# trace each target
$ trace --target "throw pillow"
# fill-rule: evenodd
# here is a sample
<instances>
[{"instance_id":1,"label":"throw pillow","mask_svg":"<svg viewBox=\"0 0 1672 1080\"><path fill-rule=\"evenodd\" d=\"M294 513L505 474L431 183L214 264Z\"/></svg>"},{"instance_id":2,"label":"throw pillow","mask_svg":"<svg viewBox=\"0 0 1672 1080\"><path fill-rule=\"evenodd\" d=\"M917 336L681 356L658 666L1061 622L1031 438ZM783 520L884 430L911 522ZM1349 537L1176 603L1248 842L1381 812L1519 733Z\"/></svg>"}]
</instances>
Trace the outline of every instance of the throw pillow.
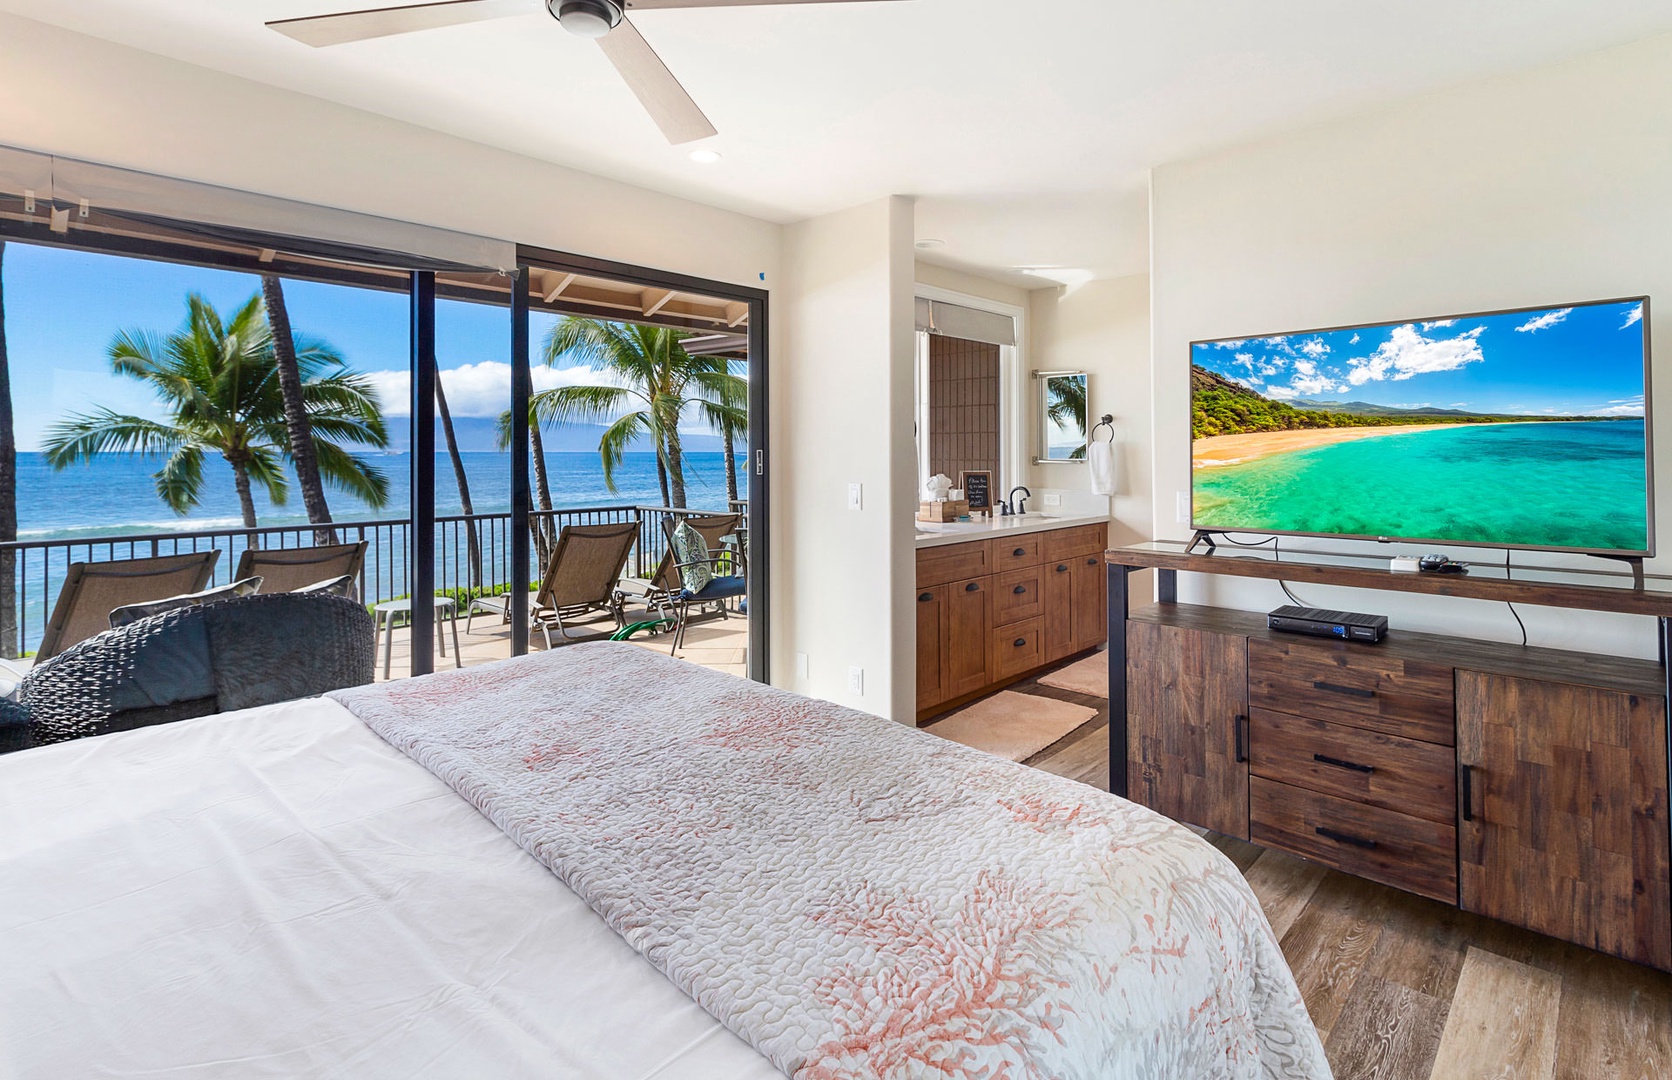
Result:
<instances>
[{"instance_id":1,"label":"throw pillow","mask_svg":"<svg viewBox=\"0 0 1672 1080\"><path fill-rule=\"evenodd\" d=\"M293 593L308 594L322 593L332 595L339 595L351 598L355 598L355 575L343 575L314 583L292 590Z\"/></svg>"},{"instance_id":2,"label":"throw pillow","mask_svg":"<svg viewBox=\"0 0 1672 1080\"><path fill-rule=\"evenodd\" d=\"M709 561L710 554L700 533L686 521L681 521L674 531L671 540L674 556L684 591L691 596L700 593L715 578Z\"/></svg>"},{"instance_id":3,"label":"throw pillow","mask_svg":"<svg viewBox=\"0 0 1672 1080\"><path fill-rule=\"evenodd\" d=\"M190 594L184 594L155 601L129 605L117 608L110 613L110 625L112 629L122 627L146 618L181 608L210 603L215 601L253 595L259 590L263 579L257 575L222 586Z\"/></svg>"}]
</instances>

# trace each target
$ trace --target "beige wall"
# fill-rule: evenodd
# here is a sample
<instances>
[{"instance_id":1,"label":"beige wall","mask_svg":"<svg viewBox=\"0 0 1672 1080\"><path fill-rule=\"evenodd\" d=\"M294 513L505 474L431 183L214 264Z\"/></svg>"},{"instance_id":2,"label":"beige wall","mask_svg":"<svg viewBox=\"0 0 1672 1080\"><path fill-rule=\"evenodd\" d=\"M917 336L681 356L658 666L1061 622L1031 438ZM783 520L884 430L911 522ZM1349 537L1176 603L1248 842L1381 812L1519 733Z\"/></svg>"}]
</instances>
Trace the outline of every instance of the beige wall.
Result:
<instances>
[{"instance_id":1,"label":"beige wall","mask_svg":"<svg viewBox=\"0 0 1672 1080\"><path fill-rule=\"evenodd\" d=\"M911 436L913 399L912 208L908 199L890 198L786 227L783 282L774 298L774 318L783 318L790 365L774 368L774 498L780 510L774 542L774 683L910 723L915 714L912 517L915 507L915 460ZM864 691L856 696L847 686L849 668L864 670ZM848 509L848 485L862 484L863 509ZM807 677L797 676L797 652L808 656Z\"/></svg>"},{"instance_id":2,"label":"beige wall","mask_svg":"<svg viewBox=\"0 0 1672 1080\"><path fill-rule=\"evenodd\" d=\"M932 264L918 261L915 266L915 279L918 284L927 285L989 300L1019 308L1026 308L1028 303L1028 292L1015 286Z\"/></svg>"},{"instance_id":3,"label":"beige wall","mask_svg":"<svg viewBox=\"0 0 1672 1080\"><path fill-rule=\"evenodd\" d=\"M1153 513L1161 534L1184 535L1174 515L1174 493L1188 487L1188 341L1201 339L1648 293L1672 293L1672 40L1661 38L1532 72L1469 86L1155 171L1152 187L1156 481ZM1502 604L1303 587L1296 590L1308 604L1388 613L1396 626L1520 640L1513 619ZM1533 643L1655 655L1649 620L1530 609L1524 611ZM1205 598L1262 611L1285 602L1274 584L1195 581L1182 584L1182 598ZM1672 377L1662 362L1654 398L1661 419L1672 416ZM1655 468L1661 477L1672 476L1672 440L1662 438ZM1656 308L1655 337L1670 341L1672 304ZM1662 487L1658 530L1666 538L1672 504Z\"/></svg>"},{"instance_id":4,"label":"beige wall","mask_svg":"<svg viewBox=\"0 0 1672 1080\"><path fill-rule=\"evenodd\" d=\"M1090 282L1080 286L1035 290L1030 295L1031 367L1037 370L1085 370L1088 374L1090 424L1103 414L1114 414L1117 469L1116 494L1111 501L1111 543L1122 544L1152 538L1150 379L1150 301L1148 276L1141 275ZM1083 465L1031 465L1026 484L1038 494L1050 490L1063 491L1065 500L1088 497L1090 475ZM1039 438L1038 389L1029 382L1027 408L1029 461L1036 455Z\"/></svg>"}]
</instances>

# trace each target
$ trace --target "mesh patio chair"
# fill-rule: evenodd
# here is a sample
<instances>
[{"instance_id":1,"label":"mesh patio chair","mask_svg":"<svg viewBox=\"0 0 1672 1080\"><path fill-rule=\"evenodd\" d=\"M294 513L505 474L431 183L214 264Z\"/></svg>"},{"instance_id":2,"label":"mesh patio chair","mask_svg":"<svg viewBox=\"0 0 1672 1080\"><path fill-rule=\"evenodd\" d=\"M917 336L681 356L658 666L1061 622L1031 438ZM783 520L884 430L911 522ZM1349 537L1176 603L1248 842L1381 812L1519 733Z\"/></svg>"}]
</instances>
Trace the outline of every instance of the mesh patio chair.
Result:
<instances>
[{"instance_id":1,"label":"mesh patio chair","mask_svg":"<svg viewBox=\"0 0 1672 1080\"><path fill-rule=\"evenodd\" d=\"M363 540L356 543L304 547L289 549L266 549L248 548L241 554L234 580L256 577L262 578L261 591L265 593L288 592L347 576L356 582L354 595L358 596L358 582L363 566L368 543Z\"/></svg>"},{"instance_id":2,"label":"mesh patio chair","mask_svg":"<svg viewBox=\"0 0 1672 1080\"><path fill-rule=\"evenodd\" d=\"M220 552L213 550L159 557L101 562L72 562L36 654L36 665L95 635L110 629L110 613L117 608L202 591L209 581Z\"/></svg>"},{"instance_id":3,"label":"mesh patio chair","mask_svg":"<svg viewBox=\"0 0 1672 1080\"><path fill-rule=\"evenodd\" d=\"M548 649L554 647L553 632L557 635L556 645L607 637L621 626L621 612L615 598L616 587L638 535L638 524L566 525L560 532L537 592L531 601L531 626L542 631ZM467 618L467 634L477 610L492 612L508 618L509 596L502 595L473 599ZM588 614L610 614L612 626L607 630L570 625Z\"/></svg>"},{"instance_id":4,"label":"mesh patio chair","mask_svg":"<svg viewBox=\"0 0 1672 1080\"><path fill-rule=\"evenodd\" d=\"M732 548L717 548L704 536L705 551L692 558L682 560L674 549L677 545L670 534L670 553L674 559L674 570L681 574L681 587L669 600L675 616L670 654L675 655L684 642L687 629L692 621L692 607L716 608L720 619L728 617L728 605L735 601L745 601L747 593L747 571L742 550ZM708 568L710 579L699 588L693 588L687 581L688 571L699 565Z\"/></svg>"},{"instance_id":5,"label":"mesh patio chair","mask_svg":"<svg viewBox=\"0 0 1672 1080\"><path fill-rule=\"evenodd\" d=\"M652 613L661 618L671 621L678 617L675 600L684 587L673 552L672 535L680 520L687 522L701 537L711 553L725 553L719 556L723 561L729 558L734 550L726 546L725 539L736 535L742 521L742 514L688 514L681 519L670 515L663 519L663 529L667 543L660 563L650 578L623 578L617 587L618 605L637 604L645 607L647 616ZM722 616L726 608L720 604Z\"/></svg>"},{"instance_id":6,"label":"mesh patio chair","mask_svg":"<svg viewBox=\"0 0 1672 1080\"><path fill-rule=\"evenodd\" d=\"M373 681L375 658L375 632L372 617L357 600L330 594L279 593L255 595L176 609L95 635L32 669L18 688L18 705L28 713L31 743L40 745L308 697Z\"/></svg>"}]
</instances>

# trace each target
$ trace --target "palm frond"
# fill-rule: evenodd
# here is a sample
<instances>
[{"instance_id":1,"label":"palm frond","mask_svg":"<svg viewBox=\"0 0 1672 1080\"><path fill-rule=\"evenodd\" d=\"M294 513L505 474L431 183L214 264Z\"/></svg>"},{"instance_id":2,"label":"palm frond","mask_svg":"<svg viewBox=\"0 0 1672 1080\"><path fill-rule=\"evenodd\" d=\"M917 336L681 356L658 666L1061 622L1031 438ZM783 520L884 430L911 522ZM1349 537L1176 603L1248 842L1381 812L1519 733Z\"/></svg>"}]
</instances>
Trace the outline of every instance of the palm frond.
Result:
<instances>
[{"instance_id":1,"label":"palm frond","mask_svg":"<svg viewBox=\"0 0 1672 1080\"><path fill-rule=\"evenodd\" d=\"M140 417L121 414L106 409L73 416L49 429L42 450L48 463L57 470L79 461L85 461L102 452L136 453L152 455L170 453L183 444L194 441L189 431Z\"/></svg>"},{"instance_id":2,"label":"palm frond","mask_svg":"<svg viewBox=\"0 0 1672 1080\"><path fill-rule=\"evenodd\" d=\"M201 445L187 444L178 447L153 477L156 490L160 498L176 515L183 516L199 504L204 482L204 454Z\"/></svg>"},{"instance_id":3,"label":"palm frond","mask_svg":"<svg viewBox=\"0 0 1672 1080\"><path fill-rule=\"evenodd\" d=\"M382 509L390 502L390 481L385 473L365 457L354 455L336 443L316 439L316 451L322 478L334 488L355 497L375 509Z\"/></svg>"},{"instance_id":4,"label":"palm frond","mask_svg":"<svg viewBox=\"0 0 1672 1080\"><path fill-rule=\"evenodd\" d=\"M288 479L282 465L282 456L272 447L253 447L248 450L246 470L252 481L262 485L274 506L282 506L287 503L289 487Z\"/></svg>"}]
</instances>

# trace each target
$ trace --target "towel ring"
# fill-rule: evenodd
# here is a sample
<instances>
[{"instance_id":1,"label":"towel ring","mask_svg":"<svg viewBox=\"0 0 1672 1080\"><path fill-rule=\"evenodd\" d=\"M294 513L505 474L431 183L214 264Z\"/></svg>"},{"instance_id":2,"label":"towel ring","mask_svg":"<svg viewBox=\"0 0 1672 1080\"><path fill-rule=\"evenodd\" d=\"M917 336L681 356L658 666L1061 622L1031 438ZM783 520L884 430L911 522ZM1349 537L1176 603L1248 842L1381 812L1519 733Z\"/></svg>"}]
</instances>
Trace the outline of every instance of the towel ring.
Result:
<instances>
[{"instance_id":1,"label":"towel ring","mask_svg":"<svg viewBox=\"0 0 1672 1080\"><path fill-rule=\"evenodd\" d=\"M1100 419L1099 423L1094 426L1088 438L1088 441L1095 441L1096 434L1101 429L1105 427L1109 428L1109 441L1112 445L1115 439L1115 434L1113 426L1114 417L1110 414L1104 414Z\"/></svg>"}]
</instances>

